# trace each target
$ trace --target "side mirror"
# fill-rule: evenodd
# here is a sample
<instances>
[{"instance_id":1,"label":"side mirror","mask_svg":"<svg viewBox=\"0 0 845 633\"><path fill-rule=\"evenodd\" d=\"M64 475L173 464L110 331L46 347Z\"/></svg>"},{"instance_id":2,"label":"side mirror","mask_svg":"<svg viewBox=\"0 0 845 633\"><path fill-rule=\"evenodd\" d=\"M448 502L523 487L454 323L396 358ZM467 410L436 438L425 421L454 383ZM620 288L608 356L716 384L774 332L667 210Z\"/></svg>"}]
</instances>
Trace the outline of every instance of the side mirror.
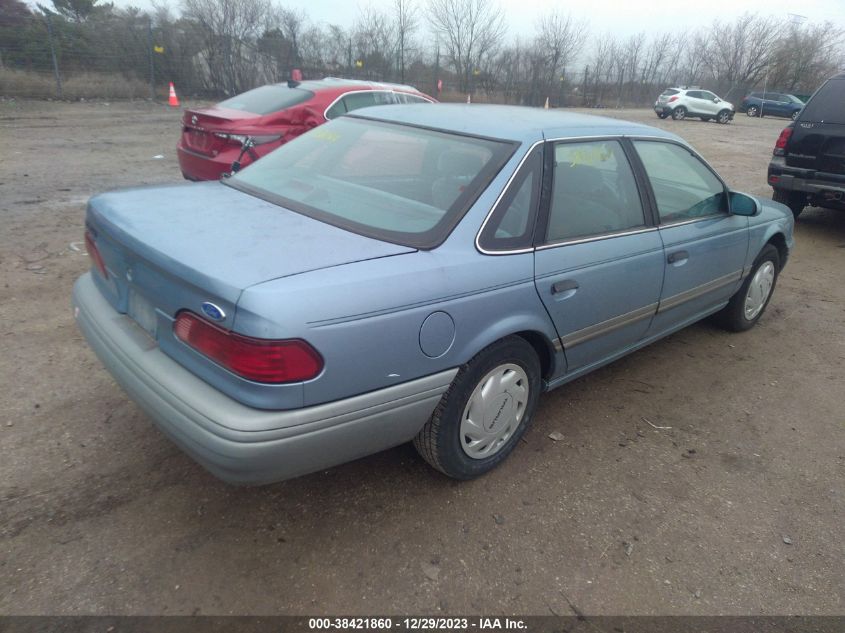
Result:
<instances>
[{"instance_id":1,"label":"side mirror","mask_svg":"<svg viewBox=\"0 0 845 633\"><path fill-rule=\"evenodd\" d=\"M717 97L713 99L714 104L715 103L719 103L721 101L720 98Z\"/></svg>"},{"instance_id":2,"label":"side mirror","mask_svg":"<svg viewBox=\"0 0 845 633\"><path fill-rule=\"evenodd\" d=\"M738 192L730 191L730 210L731 214L742 216L753 216L757 214L759 210L759 204L756 199L751 196Z\"/></svg>"}]
</instances>

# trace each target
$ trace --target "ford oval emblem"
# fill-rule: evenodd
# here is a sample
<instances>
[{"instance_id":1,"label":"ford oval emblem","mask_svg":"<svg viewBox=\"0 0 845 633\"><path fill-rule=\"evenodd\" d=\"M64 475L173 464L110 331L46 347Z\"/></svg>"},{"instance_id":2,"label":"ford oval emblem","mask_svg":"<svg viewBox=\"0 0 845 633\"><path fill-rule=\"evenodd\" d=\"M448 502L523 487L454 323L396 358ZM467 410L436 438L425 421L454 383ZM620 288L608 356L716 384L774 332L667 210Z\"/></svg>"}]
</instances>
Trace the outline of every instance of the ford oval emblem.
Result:
<instances>
[{"instance_id":1,"label":"ford oval emblem","mask_svg":"<svg viewBox=\"0 0 845 633\"><path fill-rule=\"evenodd\" d=\"M194 114L191 118L191 124L193 125L197 125L198 121L198 117L195 115Z\"/></svg>"},{"instance_id":2,"label":"ford oval emblem","mask_svg":"<svg viewBox=\"0 0 845 633\"><path fill-rule=\"evenodd\" d=\"M201 307L203 313L211 319L215 321L222 321L226 316L224 311L218 306L213 303L209 302L204 302Z\"/></svg>"}]
</instances>

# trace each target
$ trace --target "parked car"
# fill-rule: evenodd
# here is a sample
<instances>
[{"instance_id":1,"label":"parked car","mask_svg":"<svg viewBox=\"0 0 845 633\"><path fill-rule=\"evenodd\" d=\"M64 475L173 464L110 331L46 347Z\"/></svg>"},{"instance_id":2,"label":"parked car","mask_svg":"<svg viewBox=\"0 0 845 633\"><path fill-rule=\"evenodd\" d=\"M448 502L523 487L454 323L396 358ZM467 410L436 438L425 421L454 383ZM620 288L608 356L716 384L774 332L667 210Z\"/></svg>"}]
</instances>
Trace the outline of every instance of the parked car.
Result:
<instances>
[{"instance_id":1,"label":"parked car","mask_svg":"<svg viewBox=\"0 0 845 633\"><path fill-rule=\"evenodd\" d=\"M793 217L784 206L730 190L712 168L678 136L644 125L588 115L503 106L461 105L377 107L342 117L302 135L237 174L222 181L143 188L97 195L88 204L85 240L94 265L75 284L73 296L77 323L106 368L169 437L219 478L235 483L264 483L322 469L412 440L425 461L448 476L468 480L491 470L513 450L536 412L538 396L711 314L730 331L750 329L762 316L793 243Z\"/></svg>"},{"instance_id":2,"label":"parked car","mask_svg":"<svg viewBox=\"0 0 845 633\"><path fill-rule=\"evenodd\" d=\"M296 136L343 114L365 107L388 104L433 103L434 99L410 86L332 78L320 80L283 83L263 86L238 95L210 107L185 110L182 119L182 133L176 149L183 177L190 180L217 180L232 170L233 163L237 160L242 167L265 155Z\"/></svg>"},{"instance_id":3,"label":"parked car","mask_svg":"<svg viewBox=\"0 0 845 633\"><path fill-rule=\"evenodd\" d=\"M826 81L814 94L800 112L795 121L782 131L775 145L768 169L768 182L773 188L773 199L788 206L797 218L808 204L821 207L845 209L845 105L845 72Z\"/></svg>"},{"instance_id":4,"label":"parked car","mask_svg":"<svg viewBox=\"0 0 845 633\"><path fill-rule=\"evenodd\" d=\"M684 88L667 88L658 98L654 105L654 109L658 117L662 119L672 116L673 120L682 120L689 117L699 118L703 121L714 119L719 123L726 124L733 119L735 112L734 106L729 102L723 100L713 93L707 90Z\"/></svg>"},{"instance_id":5,"label":"parked car","mask_svg":"<svg viewBox=\"0 0 845 633\"><path fill-rule=\"evenodd\" d=\"M769 92L753 92L743 98L738 109L751 117L774 116L786 117L795 120L804 106L804 102L796 96L790 94Z\"/></svg>"}]
</instances>

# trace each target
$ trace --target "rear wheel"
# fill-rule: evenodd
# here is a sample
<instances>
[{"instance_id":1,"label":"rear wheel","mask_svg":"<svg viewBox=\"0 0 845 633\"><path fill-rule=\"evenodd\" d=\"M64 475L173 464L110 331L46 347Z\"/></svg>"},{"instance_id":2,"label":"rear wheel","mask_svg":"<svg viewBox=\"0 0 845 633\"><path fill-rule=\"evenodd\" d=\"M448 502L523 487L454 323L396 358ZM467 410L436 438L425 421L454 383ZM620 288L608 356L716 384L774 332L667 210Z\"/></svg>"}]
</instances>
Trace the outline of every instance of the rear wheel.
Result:
<instances>
[{"instance_id":1,"label":"rear wheel","mask_svg":"<svg viewBox=\"0 0 845 633\"><path fill-rule=\"evenodd\" d=\"M797 219L802 212L806 205L806 197L801 192L787 191L779 189L774 189L773 192L772 199L789 207L792 212L795 219Z\"/></svg>"},{"instance_id":2,"label":"rear wheel","mask_svg":"<svg viewBox=\"0 0 845 633\"><path fill-rule=\"evenodd\" d=\"M746 111L746 115L749 117L758 117L760 113L759 109L756 105L751 105L747 107Z\"/></svg>"},{"instance_id":3,"label":"rear wheel","mask_svg":"<svg viewBox=\"0 0 845 633\"><path fill-rule=\"evenodd\" d=\"M668 114L665 112L656 112L657 116L661 119L663 119L667 118Z\"/></svg>"},{"instance_id":4,"label":"rear wheel","mask_svg":"<svg viewBox=\"0 0 845 633\"><path fill-rule=\"evenodd\" d=\"M501 463L511 452L530 423L539 398L541 368L536 352L523 338L510 336L487 347L461 368L449 389L443 397L429 420L414 440L414 445L422 457L436 469L453 478L466 480L482 475Z\"/></svg>"},{"instance_id":5,"label":"rear wheel","mask_svg":"<svg viewBox=\"0 0 845 633\"><path fill-rule=\"evenodd\" d=\"M728 124L731 119L731 112L726 109L719 112L716 119L719 124Z\"/></svg>"},{"instance_id":6,"label":"rear wheel","mask_svg":"<svg viewBox=\"0 0 845 633\"><path fill-rule=\"evenodd\" d=\"M685 119L687 113L687 109L683 106L677 106L672 112L672 118L675 120L681 120Z\"/></svg>"},{"instance_id":7,"label":"rear wheel","mask_svg":"<svg viewBox=\"0 0 845 633\"><path fill-rule=\"evenodd\" d=\"M771 297L775 287L780 267L780 257L777 248L771 244L767 244L757 257L750 273L726 307L715 315L716 321L727 330L738 332L747 330L755 325L762 315Z\"/></svg>"}]
</instances>

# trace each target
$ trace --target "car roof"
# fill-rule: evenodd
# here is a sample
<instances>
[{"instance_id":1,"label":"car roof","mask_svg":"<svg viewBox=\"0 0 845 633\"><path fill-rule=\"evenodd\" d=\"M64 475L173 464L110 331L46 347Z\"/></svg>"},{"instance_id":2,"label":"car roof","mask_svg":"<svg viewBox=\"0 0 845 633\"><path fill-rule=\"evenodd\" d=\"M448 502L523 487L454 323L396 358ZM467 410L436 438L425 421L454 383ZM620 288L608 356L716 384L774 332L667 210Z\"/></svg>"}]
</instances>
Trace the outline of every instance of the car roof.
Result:
<instances>
[{"instance_id":1,"label":"car roof","mask_svg":"<svg viewBox=\"0 0 845 633\"><path fill-rule=\"evenodd\" d=\"M550 110L529 107L479 104L441 104L397 105L376 106L356 111L350 116L408 124L477 136L523 142L551 139L614 135L640 136L664 138L684 142L679 137L669 132L650 126L608 117L577 113L563 110Z\"/></svg>"},{"instance_id":2,"label":"car roof","mask_svg":"<svg viewBox=\"0 0 845 633\"><path fill-rule=\"evenodd\" d=\"M330 91L371 90L394 90L418 93L419 91L412 86L408 85L390 83L330 77L318 80L305 80L297 84L296 87L308 90L313 92Z\"/></svg>"}]
</instances>

